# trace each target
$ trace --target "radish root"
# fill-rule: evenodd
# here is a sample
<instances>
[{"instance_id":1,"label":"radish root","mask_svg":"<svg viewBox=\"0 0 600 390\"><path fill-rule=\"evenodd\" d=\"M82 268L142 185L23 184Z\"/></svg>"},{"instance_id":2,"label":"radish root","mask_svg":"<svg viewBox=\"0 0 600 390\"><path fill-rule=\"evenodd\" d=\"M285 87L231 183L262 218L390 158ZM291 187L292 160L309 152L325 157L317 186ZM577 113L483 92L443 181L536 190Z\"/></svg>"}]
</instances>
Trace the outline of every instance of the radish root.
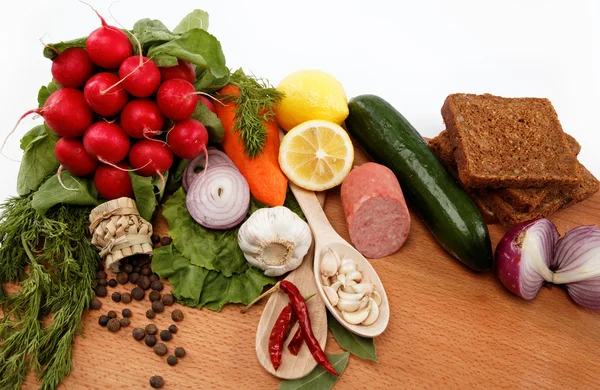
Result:
<instances>
[{"instance_id":1,"label":"radish root","mask_svg":"<svg viewBox=\"0 0 600 390\"><path fill-rule=\"evenodd\" d=\"M207 97L217 102L223 106L225 106L225 104L221 101L215 97L207 93L198 91L193 93L184 95L184 96L197 95L202 95Z\"/></svg>"},{"instance_id":2,"label":"radish root","mask_svg":"<svg viewBox=\"0 0 600 390\"><path fill-rule=\"evenodd\" d=\"M97 157L99 161L105 164L122 171L127 172L134 172L143 168L150 164L150 161L141 167L134 169L130 169L122 168L115 164L101 157Z\"/></svg>"},{"instance_id":3,"label":"radish root","mask_svg":"<svg viewBox=\"0 0 600 390\"><path fill-rule=\"evenodd\" d=\"M56 173L59 184L66 190L71 191L76 191L79 189L77 188L73 188L65 187L67 186L63 183L61 175L63 168L63 167L64 166L60 165ZM80 185L80 184L74 177L73 179L76 183Z\"/></svg>"},{"instance_id":4,"label":"radish root","mask_svg":"<svg viewBox=\"0 0 600 390\"><path fill-rule=\"evenodd\" d=\"M111 86L100 92L101 95L104 95L109 91L118 85L126 79L149 61L151 61L150 59L146 59L148 60L142 62L135 68L132 71L122 78L117 82Z\"/></svg>"},{"instance_id":5,"label":"radish root","mask_svg":"<svg viewBox=\"0 0 600 390\"><path fill-rule=\"evenodd\" d=\"M90 4L82 0L78 0L85 5L86 5L92 9L100 19L103 27L109 27L106 22L105 20L94 7Z\"/></svg>"},{"instance_id":6,"label":"radish root","mask_svg":"<svg viewBox=\"0 0 600 390\"><path fill-rule=\"evenodd\" d=\"M47 44L43 41L44 37L48 34L44 34L43 36L39 38L40 43L46 48L50 49L51 50L56 54L59 55L60 53L56 48L50 45Z\"/></svg>"},{"instance_id":7,"label":"radish root","mask_svg":"<svg viewBox=\"0 0 600 390\"><path fill-rule=\"evenodd\" d=\"M111 3L108 9L108 11L110 15L117 25L121 27L126 33L126 34L130 35L135 42L137 47L138 47L140 60L140 67L143 65L142 60L143 55L142 54L142 49L141 44L137 37L126 28L122 25L117 20L112 13L111 8L114 4L119 2L120 1L116 1L112 3Z\"/></svg>"},{"instance_id":8,"label":"radish root","mask_svg":"<svg viewBox=\"0 0 600 390\"><path fill-rule=\"evenodd\" d=\"M6 158L12 161L19 162L19 160L16 160L11 158L3 153L3 150L5 146L7 141L10 137L16 130L22 120L27 116L32 113L41 114L42 110L43 109L37 108L39 109L30 110L23 114L19 119L15 125L7 135L4 140L1 146L0 147L0 154L1 154Z\"/></svg>"}]
</instances>

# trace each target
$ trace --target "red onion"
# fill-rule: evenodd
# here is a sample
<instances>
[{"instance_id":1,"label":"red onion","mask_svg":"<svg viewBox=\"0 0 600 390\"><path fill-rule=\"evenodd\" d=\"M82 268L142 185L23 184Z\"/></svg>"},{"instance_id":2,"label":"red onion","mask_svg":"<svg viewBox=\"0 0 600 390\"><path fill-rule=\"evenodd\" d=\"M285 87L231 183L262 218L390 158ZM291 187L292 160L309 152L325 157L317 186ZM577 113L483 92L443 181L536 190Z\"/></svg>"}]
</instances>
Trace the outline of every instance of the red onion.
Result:
<instances>
[{"instance_id":1,"label":"red onion","mask_svg":"<svg viewBox=\"0 0 600 390\"><path fill-rule=\"evenodd\" d=\"M203 152L201 154L192 159L185 168L182 178L182 187L187 191L193 180L197 175L200 172L204 169L206 160ZM213 147L207 148L208 154L208 165L210 166L222 163L228 163L233 165L233 161L223 152Z\"/></svg>"},{"instance_id":2,"label":"red onion","mask_svg":"<svg viewBox=\"0 0 600 390\"><path fill-rule=\"evenodd\" d=\"M519 224L510 229L503 237L497 245L495 254L496 266L496 274L505 287L515 294L529 301L535 297L545 281L552 281L553 274L551 270L554 246L559 234L554 224L546 219L539 219Z\"/></svg>"},{"instance_id":3,"label":"red onion","mask_svg":"<svg viewBox=\"0 0 600 390\"><path fill-rule=\"evenodd\" d=\"M201 175L196 175L189 188L186 199L187 209L194 220L206 228L222 230L232 228L243 221L249 209L250 201L250 193L248 183L239 171L232 164L222 163L213 165Z\"/></svg>"},{"instance_id":4,"label":"red onion","mask_svg":"<svg viewBox=\"0 0 600 390\"><path fill-rule=\"evenodd\" d=\"M600 229L596 226L581 226L568 231L557 243L555 254L555 263L557 270L554 275L553 282L559 284L565 284L568 292L572 299L578 304L591 309L600 309Z\"/></svg>"}]
</instances>

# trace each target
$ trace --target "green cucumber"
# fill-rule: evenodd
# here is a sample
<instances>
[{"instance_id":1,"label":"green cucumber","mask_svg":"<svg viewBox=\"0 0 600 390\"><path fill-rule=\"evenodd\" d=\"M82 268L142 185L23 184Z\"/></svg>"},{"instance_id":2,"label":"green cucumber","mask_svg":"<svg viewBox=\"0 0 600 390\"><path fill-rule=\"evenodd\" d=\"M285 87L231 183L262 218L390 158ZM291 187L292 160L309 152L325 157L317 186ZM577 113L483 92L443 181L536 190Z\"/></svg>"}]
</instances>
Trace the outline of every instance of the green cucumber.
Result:
<instances>
[{"instance_id":1,"label":"green cucumber","mask_svg":"<svg viewBox=\"0 0 600 390\"><path fill-rule=\"evenodd\" d=\"M345 123L349 132L373 160L386 166L394 172L400 182L405 198L425 223L441 246L454 257L472 269L479 271L490 270L493 266L493 257L487 225L472 200L447 171L430 149L428 144L411 124L392 106L382 98L372 95L362 95L349 100L349 115Z\"/></svg>"}]
</instances>

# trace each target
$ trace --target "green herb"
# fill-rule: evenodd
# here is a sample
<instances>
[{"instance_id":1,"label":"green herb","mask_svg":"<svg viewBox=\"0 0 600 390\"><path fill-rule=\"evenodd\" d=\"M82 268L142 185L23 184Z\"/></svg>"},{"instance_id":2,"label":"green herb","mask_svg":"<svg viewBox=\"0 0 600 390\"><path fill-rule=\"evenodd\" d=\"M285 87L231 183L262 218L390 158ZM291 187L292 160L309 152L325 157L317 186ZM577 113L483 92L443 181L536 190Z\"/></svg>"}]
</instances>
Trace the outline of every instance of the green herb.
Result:
<instances>
[{"instance_id":1,"label":"green herb","mask_svg":"<svg viewBox=\"0 0 600 390\"><path fill-rule=\"evenodd\" d=\"M230 83L238 87L240 92L238 96L225 96L225 99L234 101L237 108L235 110L235 123L233 131L239 133L238 136L244 144L246 154L250 157L255 157L260 154L265 144L267 136L267 132L264 123L275 119L274 106L284 95L282 92L278 91L269 84L267 80L248 76L244 73L242 69L239 69L230 76Z\"/></svg>"},{"instance_id":2,"label":"green herb","mask_svg":"<svg viewBox=\"0 0 600 390\"><path fill-rule=\"evenodd\" d=\"M224 135L224 131L221 120L202 102L199 100L196 107L195 111L192 115L191 118L195 119L201 122L206 128L208 132L209 136L209 140L214 143L221 143L223 139ZM214 104L220 104L218 101Z\"/></svg>"},{"instance_id":3,"label":"green herb","mask_svg":"<svg viewBox=\"0 0 600 390\"><path fill-rule=\"evenodd\" d=\"M47 177L58 169L59 164L54 154L54 147L58 137L52 133L43 125L39 125L30 130L21 141L21 147L24 151L17 180L17 191L19 195L26 195L33 191L37 190Z\"/></svg>"},{"instance_id":4,"label":"green herb","mask_svg":"<svg viewBox=\"0 0 600 390\"><path fill-rule=\"evenodd\" d=\"M363 359L378 361L374 340L373 338L366 338L356 335L345 328L327 311L328 328L340 346L341 348Z\"/></svg>"},{"instance_id":5,"label":"green herb","mask_svg":"<svg viewBox=\"0 0 600 390\"><path fill-rule=\"evenodd\" d=\"M0 206L0 283L4 284L11 281L19 281L20 288L17 292L5 297L3 304L3 316L0 320L0 389L19 389L23 383L29 369L34 370L40 380L42 389L55 389L63 378L72 371L71 348L75 335L81 331L83 310L87 308L92 298L98 255L88 236L88 216L91 209L73 206L57 206L42 216L32 207L31 196L10 198ZM44 321L50 319L50 325L44 326Z\"/></svg>"},{"instance_id":6,"label":"green herb","mask_svg":"<svg viewBox=\"0 0 600 390\"><path fill-rule=\"evenodd\" d=\"M317 365L315 369L308 375L302 378L294 380L286 380L282 381L279 387L279 390L324 390L331 389L336 384L347 365L349 357L349 352L338 354L328 354L329 361L330 361L336 371L340 376L336 376L324 370L321 366Z\"/></svg>"},{"instance_id":7,"label":"green herb","mask_svg":"<svg viewBox=\"0 0 600 390\"><path fill-rule=\"evenodd\" d=\"M182 179L186 166L189 164L190 160L186 159L182 159L176 158L169 172L169 176L167 182L166 191L172 193L176 191L180 188L182 183Z\"/></svg>"},{"instance_id":8,"label":"green herb","mask_svg":"<svg viewBox=\"0 0 600 390\"><path fill-rule=\"evenodd\" d=\"M45 181L33 195L32 204L33 208L43 216L51 207L61 203L66 204L84 206L94 206L98 205L98 194L92 180L88 178L75 177L69 172L63 171L61 174L62 186L59 182L57 175L54 175Z\"/></svg>"},{"instance_id":9,"label":"green herb","mask_svg":"<svg viewBox=\"0 0 600 390\"><path fill-rule=\"evenodd\" d=\"M37 101L38 99L38 107L43 107L46 101L51 94L62 88L60 84L59 84L54 80L53 80L47 85L49 86L42 86L39 91Z\"/></svg>"},{"instance_id":10,"label":"green herb","mask_svg":"<svg viewBox=\"0 0 600 390\"><path fill-rule=\"evenodd\" d=\"M52 44L50 44L44 47L43 52L44 57L52 60L59 55L57 54L67 49L72 47L76 47L85 48L87 37L84 37Z\"/></svg>"},{"instance_id":11,"label":"green herb","mask_svg":"<svg viewBox=\"0 0 600 390\"><path fill-rule=\"evenodd\" d=\"M147 221L151 221L155 210L158 204L158 200L163 197L164 189L158 193L156 192L163 187L162 181L159 176L149 177L144 177L134 172L129 172L135 196L136 206L141 217ZM166 181L168 176L168 172L163 175Z\"/></svg>"},{"instance_id":12,"label":"green herb","mask_svg":"<svg viewBox=\"0 0 600 390\"><path fill-rule=\"evenodd\" d=\"M186 16L183 19L175 28L173 31L174 33L179 34L186 32L192 29L199 29L208 30L209 20L208 13L200 9L196 9Z\"/></svg>"}]
</instances>

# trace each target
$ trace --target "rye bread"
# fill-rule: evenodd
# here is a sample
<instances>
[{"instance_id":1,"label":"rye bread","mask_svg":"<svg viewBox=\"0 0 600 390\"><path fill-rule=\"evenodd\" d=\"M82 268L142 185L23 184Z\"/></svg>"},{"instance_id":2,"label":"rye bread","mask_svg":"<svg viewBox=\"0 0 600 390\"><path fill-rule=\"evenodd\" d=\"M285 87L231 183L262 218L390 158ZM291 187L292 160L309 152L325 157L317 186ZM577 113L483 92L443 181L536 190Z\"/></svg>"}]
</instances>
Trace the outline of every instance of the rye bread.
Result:
<instances>
[{"instance_id":1,"label":"rye bread","mask_svg":"<svg viewBox=\"0 0 600 390\"><path fill-rule=\"evenodd\" d=\"M576 156L568 147L567 140L552 104L548 99L534 98L505 98L491 95L453 94L447 97L441 111L450 137L456 145L455 158L461 183L469 188L502 188L545 187L551 185L563 185L576 184L579 172Z\"/></svg>"},{"instance_id":2,"label":"rye bread","mask_svg":"<svg viewBox=\"0 0 600 390\"><path fill-rule=\"evenodd\" d=\"M577 185L567 188L563 190L563 195L565 198L565 203L562 208L567 208L592 196L600 189L600 182L595 178L593 174L582 165L580 163L580 179Z\"/></svg>"}]
</instances>

